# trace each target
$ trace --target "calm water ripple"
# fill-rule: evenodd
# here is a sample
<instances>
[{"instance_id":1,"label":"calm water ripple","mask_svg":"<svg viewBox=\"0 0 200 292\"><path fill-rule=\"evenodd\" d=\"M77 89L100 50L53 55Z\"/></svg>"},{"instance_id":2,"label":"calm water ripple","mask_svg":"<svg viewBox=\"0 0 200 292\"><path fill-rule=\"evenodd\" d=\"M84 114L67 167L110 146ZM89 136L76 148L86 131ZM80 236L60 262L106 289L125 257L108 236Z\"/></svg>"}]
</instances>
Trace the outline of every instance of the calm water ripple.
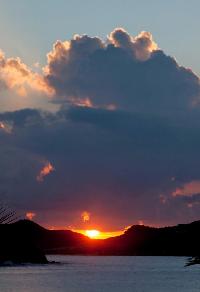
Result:
<instances>
[{"instance_id":1,"label":"calm water ripple","mask_svg":"<svg viewBox=\"0 0 200 292\"><path fill-rule=\"evenodd\" d=\"M109 257L81 256L52 256L48 259L61 262L61 264L47 265L43 266L37 265L32 265L9 267L0 267L0 291L3 292L93 292L170 292L193 292L200 291L200 265L193 266L185 268L184 265L188 259L183 257Z\"/></svg>"}]
</instances>

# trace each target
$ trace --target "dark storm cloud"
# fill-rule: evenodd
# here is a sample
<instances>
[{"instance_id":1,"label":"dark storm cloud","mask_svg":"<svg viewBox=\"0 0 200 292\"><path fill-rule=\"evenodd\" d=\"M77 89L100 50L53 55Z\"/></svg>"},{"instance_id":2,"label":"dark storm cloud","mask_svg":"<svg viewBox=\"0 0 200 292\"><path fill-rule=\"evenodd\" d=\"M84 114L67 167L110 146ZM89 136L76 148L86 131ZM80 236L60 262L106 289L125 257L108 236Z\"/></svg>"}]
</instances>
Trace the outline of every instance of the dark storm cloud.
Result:
<instances>
[{"instance_id":1,"label":"dark storm cloud","mask_svg":"<svg viewBox=\"0 0 200 292\"><path fill-rule=\"evenodd\" d=\"M9 113L1 114L1 119L13 124L12 134L4 133L3 143L1 147L1 160L3 167L0 174L1 184L1 192L6 194L7 198L24 210L30 210L30 206L38 214L38 218L56 221L58 210L69 222L78 213L85 209L93 211L99 218L103 217L102 224L106 225L103 220L110 226L122 226L133 220L134 222L142 218L154 222L176 222L179 211L171 207L179 201L172 196L174 191L192 178L198 179L198 170L199 166L198 157L200 142L198 135L198 126L192 134L185 124L181 127L170 123L168 119L150 115L144 115L121 111L111 111L103 109L98 109L79 107L72 107L54 114L46 113L33 110L25 110ZM48 176L42 183L38 183L36 177L44 165L44 161L49 161L55 167L55 171ZM162 204L159 197L162 193L169 199L170 204ZM186 216L188 208L184 209L182 202L182 217ZM173 220L169 216L169 210L173 210ZM195 148L192 146L195 137ZM116 218L114 224L111 218ZM62 224L64 219L60 218Z\"/></svg>"},{"instance_id":2,"label":"dark storm cloud","mask_svg":"<svg viewBox=\"0 0 200 292\"><path fill-rule=\"evenodd\" d=\"M199 165L200 161L200 122L199 97L200 89L198 77L190 70L179 66L174 58L167 55L157 47L150 33L144 32L134 38L122 29L115 29L105 41L87 36L76 36L69 42L57 42L48 57L48 61L43 78L42 84L54 94L54 100L62 104L61 110L56 113L43 112L35 109L27 109L11 112L0 113L0 161L2 167L0 171L0 192L21 210L35 212L41 222L53 222L60 225L70 223L79 224L80 215L85 210L92 214L93 218L104 226L117 228L142 220L148 223L168 224L193 219L197 214L197 209L193 210L187 194L199 193L200 189ZM41 181L37 179L40 173L46 174ZM199 198L195 195L194 200Z\"/></svg>"}]
</instances>

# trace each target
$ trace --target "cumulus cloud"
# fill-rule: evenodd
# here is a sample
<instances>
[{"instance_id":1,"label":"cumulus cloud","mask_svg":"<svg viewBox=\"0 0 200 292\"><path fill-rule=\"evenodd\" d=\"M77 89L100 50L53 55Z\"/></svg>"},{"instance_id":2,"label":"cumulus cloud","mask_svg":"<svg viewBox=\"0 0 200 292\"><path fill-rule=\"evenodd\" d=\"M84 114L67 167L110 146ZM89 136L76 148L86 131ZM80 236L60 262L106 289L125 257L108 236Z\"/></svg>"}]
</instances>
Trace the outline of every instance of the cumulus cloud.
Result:
<instances>
[{"instance_id":1,"label":"cumulus cloud","mask_svg":"<svg viewBox=\"0 0 200 292\"><path fill-rule=\"evenodd\" d=\"M23 96L27 95L27 90L30 89L42 92L46 94L50 94L51 90L48 88L43 79L43 77L36 73L35 73L28 68L28 66L21 61L20 58L6 58L3 52L0 52L0 79L2 86L3 89L8 88L6 89L14 90L18 95Z\"/></svg>"},{"instance_id":2,"label":"cumulus cloud","mask_svg":"<svg viewBox=\"0 0 200 292\"><path fill-rule=\"evenodd\" d=\"M108 39L112 45L113 44L116 47L122 48L133 56L138 60L141 61L145 61L149 59L151 55L152 52L158 50L158 46L157 45L153 40L151 33L143 31L138 36L134 37L133 37L126 32L123 28L117 28L109 35Z\"/></svg>"},{"instance_id":3,"label":"cumulus cloud","mask_svg":"<svg viewBox=\"0 0 200 292\"><path fill-rule=\"evenodd\" d=\"M173 57L168 56L161 50L153 39L151 33L143 31L137 36L130 35L127 31L122 28L117 28L104 40L98 37L91 37L87 35L75 35L70 41L57 41L53 46L52 51L47 54L47 64L43 69L43 73L36 73L18 58L6 58L2 52L0 55L0 86L13 90L20 95L25 95L31 90L37 93L51 96L55 103L67 103L75 105L89 106L97 108L118 109L140 112L158 113L168 115L172 113L180 114L189 107L198 106L200 93L199 78L190 70L180 66Z\"/></svg>"},{"instance_id":4,"label":"cumulus cloud","mask_svg":"<svg viewBox=\"0 0 200 292\"><path fill-rule=\"evenodd\" d=\"M93 38L85 35L81 36L76 36L70 41L65 42L57 41L52 50L48 55L48 63L44 71L44 78L49 87L55 92L55 98L58 102L65 101L76 105L83 104L95 107L108 108L112 105L113 108L144 112L160 112L160 114L171 114L171 112L179 113L186 109L198 103L200 93L199 78L190 70L179 66L175 59L167 55L159 49L149 32L143 32L134 38L123 29L119 28L113 31L108 37L106 42L97 37Z\"/></svg>"}]
</instances>

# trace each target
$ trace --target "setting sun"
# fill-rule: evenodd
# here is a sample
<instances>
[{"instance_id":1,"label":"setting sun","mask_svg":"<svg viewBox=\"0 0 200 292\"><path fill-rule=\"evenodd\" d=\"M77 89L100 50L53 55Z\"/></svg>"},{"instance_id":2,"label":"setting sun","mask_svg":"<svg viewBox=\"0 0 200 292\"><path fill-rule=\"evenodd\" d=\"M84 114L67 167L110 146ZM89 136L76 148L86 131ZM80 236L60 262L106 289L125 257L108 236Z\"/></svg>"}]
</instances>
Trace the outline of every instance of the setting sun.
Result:
<instances>
[{"instance_id":1,"label":"setting sun","mask_svg":"<svg viewBox=\"0 0 200 292\"><path fill-rule=\"evenodd\" d=\"M81 229L72 229L72 231L83 234L83 235L87 236L92 239L104 239L117 236L122 235L126 229L118 231L101 231L94 229L85 230ZM60 229L62 229L61 227Z\"/></svg>"},{"instance_id":2,"label":"setting sun","mask_svg":"<svg viewBox=\"0 0 200 292\"><path fill-rule=\"evenodd\" d=\"M100 233L100 231L96 230L86 230L85 234L89 237L94 239L99 237Z\"/></svg>"}]
</instances>

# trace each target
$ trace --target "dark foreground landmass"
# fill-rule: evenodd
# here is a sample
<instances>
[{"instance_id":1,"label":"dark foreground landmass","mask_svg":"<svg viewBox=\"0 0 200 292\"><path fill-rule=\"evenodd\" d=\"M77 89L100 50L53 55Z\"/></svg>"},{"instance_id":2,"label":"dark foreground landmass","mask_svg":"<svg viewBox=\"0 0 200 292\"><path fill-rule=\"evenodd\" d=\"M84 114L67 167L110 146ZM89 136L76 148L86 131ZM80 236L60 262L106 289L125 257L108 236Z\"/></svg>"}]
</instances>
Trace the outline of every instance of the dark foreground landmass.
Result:
<instances>
[{"instance_id":1,"label":"dark foreground landmass","mask_svg":"<svg viewBox=\"0 0 200 292\"><path fill-rule=\"evenodd\" d=\"M200 220L189 224L182 224L172 227L156 228L145 226L135 225L131 227L122 235L115 237L102 240L93 240L81 234L67 230L48 230L31 221L26 220L22 220L15 223L0 225L0 262L11 261L15 263L22 263L26 262L37 263L48 263L45 254L71 254L94 255L115 255L166 256L196 256L200 254Z\"/></svg>"}]
</instances>

